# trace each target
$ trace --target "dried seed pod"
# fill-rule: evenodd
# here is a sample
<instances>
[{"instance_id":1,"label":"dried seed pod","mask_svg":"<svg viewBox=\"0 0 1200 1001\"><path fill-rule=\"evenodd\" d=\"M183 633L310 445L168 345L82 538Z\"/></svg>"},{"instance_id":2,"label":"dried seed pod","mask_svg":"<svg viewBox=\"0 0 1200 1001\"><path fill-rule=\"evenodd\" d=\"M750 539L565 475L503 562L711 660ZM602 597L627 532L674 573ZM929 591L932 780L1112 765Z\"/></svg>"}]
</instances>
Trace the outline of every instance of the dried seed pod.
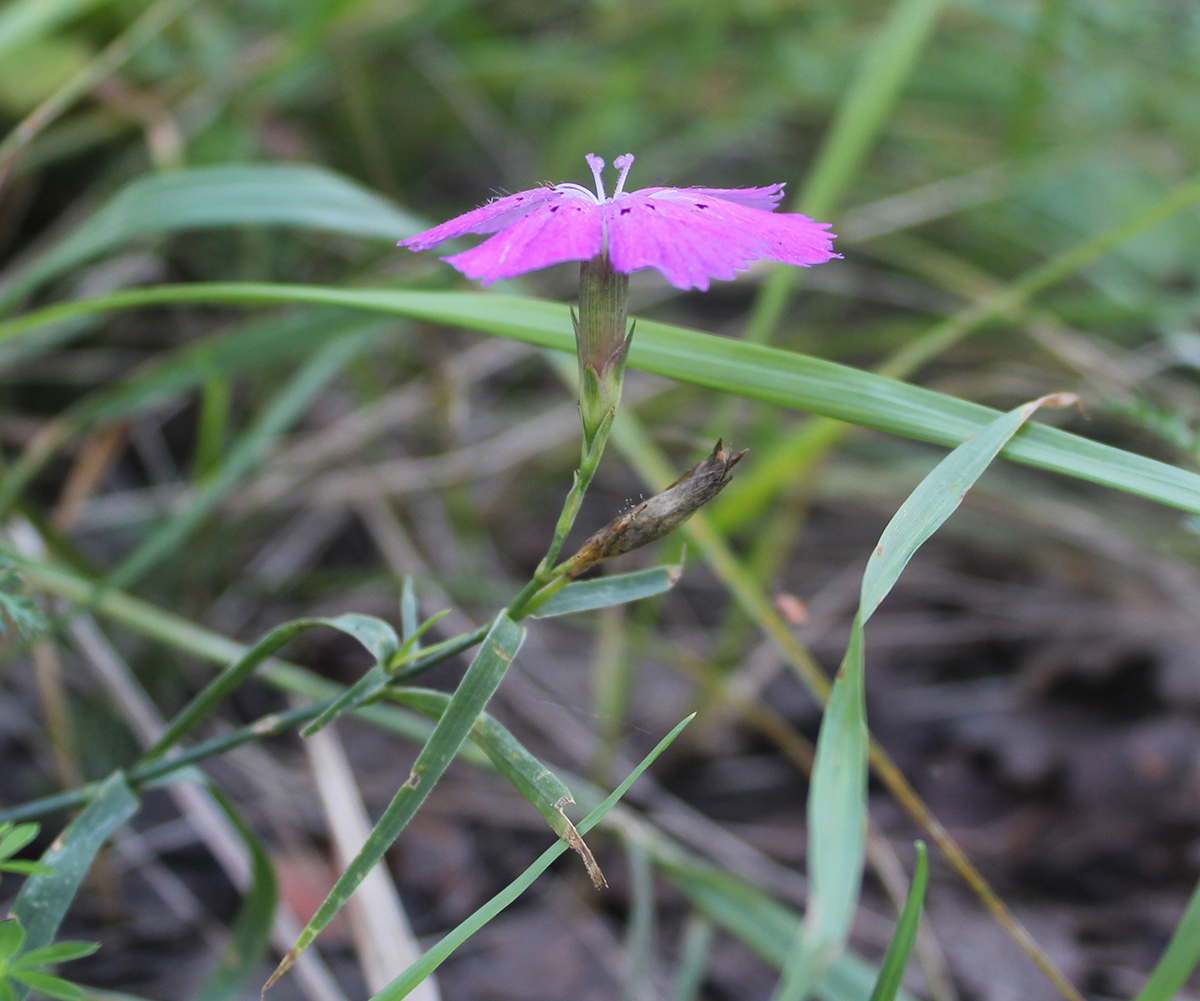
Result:
<instances>
[{"instance_id":1,"label":"dried seed pod","mask_svg":"<svg viewBox=\"0 0 1200 1001\"><path fill-rule=\"evenodd\" d=\"M731 470L745 454L746 450L734 455L724 450L722 440L718 441L708 457L685 473L665 490L622 514L596 533L566 562L566 573L575 578L594 565L644 546L671 532L721 491L731 478Z\"/></svg>"}]
</instances>

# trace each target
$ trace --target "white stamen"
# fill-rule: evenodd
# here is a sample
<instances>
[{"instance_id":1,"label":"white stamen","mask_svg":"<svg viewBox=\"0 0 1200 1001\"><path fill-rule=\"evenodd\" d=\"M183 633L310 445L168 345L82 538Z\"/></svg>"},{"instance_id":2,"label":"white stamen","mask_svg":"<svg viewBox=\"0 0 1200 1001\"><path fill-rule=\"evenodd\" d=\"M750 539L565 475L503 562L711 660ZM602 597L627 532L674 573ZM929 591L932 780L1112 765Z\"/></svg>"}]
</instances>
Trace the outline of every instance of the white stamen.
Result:
<instances>
[{"instance_id":1,"label":"white stamen","mask_svg":"<svg viewBox=\"0 0 1200 1001\"><path fill-rule=\"evenodd\" d=\"M589 153L585 158L592 171L599 201L603 202L607 197L604 188L601 173L605 166L605 161L594 154Z\"/></svg>"},{"instance_id":2,"label":"white stamen","mask_svg":"<svg viewBox=\"0 0 1200 1001\"><path fill-rule=\"evenodd\" d=\"M618 195L622 194L626 178L633 163L635 158L632 154L627 153L616 158L613 165L621 171L614 191L614 198Z\"/></svg>"},{"instance_id":3,"label":"white stamen","mask_svg":"<svg viewBox=\"0 0 1200 1001\"><path fill-rule=\"evenodd\" d=\"M555 186L553 190L558 193L569 194L576 197L580 197L592 203L599 204L603 199L597 197L595 193L582 185L572 182L564 182Z\"/></svg>"}]
</instances>

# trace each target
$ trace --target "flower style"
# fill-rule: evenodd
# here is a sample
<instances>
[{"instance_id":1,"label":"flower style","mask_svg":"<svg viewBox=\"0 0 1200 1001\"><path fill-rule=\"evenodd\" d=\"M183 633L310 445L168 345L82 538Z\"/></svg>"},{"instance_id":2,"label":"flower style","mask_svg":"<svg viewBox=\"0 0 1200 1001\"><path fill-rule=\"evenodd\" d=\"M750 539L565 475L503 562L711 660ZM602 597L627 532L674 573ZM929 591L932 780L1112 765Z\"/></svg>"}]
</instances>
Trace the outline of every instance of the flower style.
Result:
<instances>
[{"instance_id":1,"label":"flower style","mask_svg":"<svg viewBox=\"0 0 1200 1001\"><path fill-rule=\"evenodd\" d=\"M596 191L571 182L508 194L398 244L415 251L430 249L452 238L470 234L495 234L473 249L443 259L463 273L486 284L566 261L588 261L605 254L616 272L627 274L645 268L657 269L675 288L708 290L711 278L732 279L753 261L764 258L802 267L835 259L827 226L798 213L775 213L784 185L734 189L650 187L626 193L623 186L635 157L628 153L613 161L620 174L612 197L606 194L601 176L606 161L590 153L586 158L595 179Z\"/></svg>"}]
</instances>

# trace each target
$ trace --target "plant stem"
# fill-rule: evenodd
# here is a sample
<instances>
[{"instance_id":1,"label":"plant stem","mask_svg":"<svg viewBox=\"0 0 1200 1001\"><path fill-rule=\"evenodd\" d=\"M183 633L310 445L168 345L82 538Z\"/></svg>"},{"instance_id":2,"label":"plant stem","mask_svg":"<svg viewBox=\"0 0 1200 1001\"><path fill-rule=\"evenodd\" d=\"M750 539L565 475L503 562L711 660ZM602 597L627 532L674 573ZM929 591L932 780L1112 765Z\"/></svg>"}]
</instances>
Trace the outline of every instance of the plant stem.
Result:
<instances>
[{"instance_id":1,"label":"plant stem","mask_svg":"<svg viewBox=\"0 0 1200 1001\"><path fill-rule=\"evenodd\" d=\"M557 522L550 546L530 581L509 604L507 611L514 620L519 620L536 594L563 574L564 566L556 566L557 559L578 514L584 496L596 472L610 433L615 412L611 411L601 423L592 439L590 448L585 444L580 465Z\"/></svg>"},{"instance_id":2,"label":"plant stem","mask_svg":"<svg viewBox=\"0 0 1200 1001\"><path fill-rule=\"evenodd\" d=\"M565 565L556 565L563 546L578 514L585 494L597 470L607 442L620 398L625 364L632 335L626 333L627 319L628 276L614 270L606 254L582 263L580 271L580 309L575 328L579 373L579 405L583 436L581 461L557 522L552 540L532 579L509 604L507 612L515 620L519 620L544 588L553 585L556 590L563 585L554 583L565 574Z\"/></svg>"}]
</instances>

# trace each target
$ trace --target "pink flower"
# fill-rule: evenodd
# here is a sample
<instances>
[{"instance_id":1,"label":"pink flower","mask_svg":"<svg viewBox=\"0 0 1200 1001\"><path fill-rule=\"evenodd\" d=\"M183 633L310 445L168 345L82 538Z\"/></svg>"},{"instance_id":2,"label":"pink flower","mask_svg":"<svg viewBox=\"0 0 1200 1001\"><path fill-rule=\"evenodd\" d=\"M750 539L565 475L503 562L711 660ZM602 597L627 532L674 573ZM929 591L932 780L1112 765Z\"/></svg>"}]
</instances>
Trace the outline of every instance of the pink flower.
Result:
<instances>
[{"instance_id":1,"label":"pink flower","mask_svg":"<svg viewBox=\"0 0 1200 1001\"><path fill-rule=\"evenodd\" d=\"M759 188L728 189L651 187L625 193L624 184L634 157L629 153L614 160L620 174L613 196L606 196L601 176L606 161L590 153L586 158L595 179L596 192L571 182L506 195L398 244L418 252L466 234L495 234L473 249L443 259L469 277L486 284L566 261L587 261L606 251L614 270L626 273L654 267L676 288L708 290L710 278L731 279L753 261L764 258L798 266L809 266L834 258L828 224L819 224L802 214L773 212L782 197L782 184Z\"/></svg>"}]
</instances>

